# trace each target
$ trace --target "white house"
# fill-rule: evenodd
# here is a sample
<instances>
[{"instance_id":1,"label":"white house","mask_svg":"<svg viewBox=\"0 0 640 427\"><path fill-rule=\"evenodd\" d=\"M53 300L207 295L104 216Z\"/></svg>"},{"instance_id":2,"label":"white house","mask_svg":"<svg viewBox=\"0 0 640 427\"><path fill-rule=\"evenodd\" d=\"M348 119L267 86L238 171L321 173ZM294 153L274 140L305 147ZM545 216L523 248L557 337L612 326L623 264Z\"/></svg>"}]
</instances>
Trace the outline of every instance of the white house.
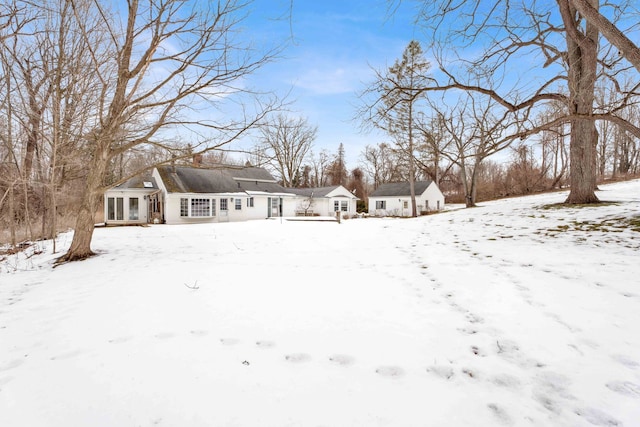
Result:
<instances>
[{"instance_id":1,"label":"white house","mask_svg":"<svg viewBox=\"0 0 640 427\"><path fill-rule=\"evenodd\" d=\"M134 178L105 192L105 223L111 225L139 224L151 222L173 224L238 221L276 217L292 217L305 211L325 216L335 216L335 211L341 211L343 216L355 214L357 198L342 186L328 187L301 191L282 187L265 168L246 166L221 166L209 168L188 166L167 165L154 168L151 174Z\"/></svg>"},{"instance_id":2,"label":"white house","mask_svg":"<svg viewBox=\"0 0 640 427\"><path fill-rule=\"evenodd\" d=\"M357 202L359 199L342 185L314 188L291 188L286 190L298 195L295 215L314 216L335 216L338 211L342 217L352 216L356 215Z\"/></svg>"},{"instance_id":3,"label":"white house","mask_svg":"<svg viewBox=\"0 0 640 427\"><path fill-rule=\"evenodd\" d=\"M381 185L369 195L368 213L372 215L381 216L412 216L410 189L409 182L401 182L399 183L387 183ZM444 196L437 185L431 181L416 181L414 185L417 209L419 215L425 213L440 210L444 208Z\"/></svg>"},{"instance_id":4,"label":"white house","mask_svg":"<svg viewBox=\"0 0 640 427\"><path fill-rule=\"evenodd\" d=\"M168 224L203 222L224 222L295 215L295 195L287 193L264 168L227 166L214 168L205 168L181 166L159 166L152 171L164 198L164 222Z\"/></svg>"}]
</instances>

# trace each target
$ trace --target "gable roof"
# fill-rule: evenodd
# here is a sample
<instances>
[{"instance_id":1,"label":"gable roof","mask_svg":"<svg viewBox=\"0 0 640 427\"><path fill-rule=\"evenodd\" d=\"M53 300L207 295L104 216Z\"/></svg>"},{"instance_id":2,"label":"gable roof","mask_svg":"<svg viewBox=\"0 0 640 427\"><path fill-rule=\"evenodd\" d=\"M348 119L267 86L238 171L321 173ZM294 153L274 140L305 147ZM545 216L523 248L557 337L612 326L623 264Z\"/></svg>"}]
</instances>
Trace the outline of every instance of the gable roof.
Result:
<instances>
[{"instance_id":1,"label":"gable roof","mask_svg":"<svg viewBox=\"0 0 640 427\"><path fill-rule=\"evenodd\" d=\"M280 193L286 191L276 181L266 169L257 167L245 167L223 166L209 169L184 166L174 166L166 165L157 167L158 172L168 192L173 193L233 193L249 191L275 192Z\"/></svg>"},{"instance_id":2,"label":"gable roof","mask_svg":"<svg viewBox=\"0 0 640 427\"><path fill-rule=\"evenodd\" d=\"M314 188L288 188L287 191L302 196L309 197L313 196L314 197L324 197L336 189L340 187L338 184L334 186L330 186Z\"/></svg>"},{"instance_id":3,"label":"gable roof","mask_svg":"<svg viewBox=\"0 0 640 427\"><path fill-rule=\"evenodd\" d=\"M406 196L410 196L410 187L409 182L400 182L398 183L388 183L382 184L374 191L368 197L383 197ZM416 181L414 184L415 194L418 195L422 194L428 188L432 181Z\"/></svg>"},{"instance_id":4,"label":"gable roof","mask_svg":"<svg viewBox=\"0 0 640 427\"><path fill-rule=\"evenodd\" d=\"M154 190L158 190L158 186L154 178L149 173L145 173L133 177L123 183L112 188L120 190L127 189L135 189Z\"/></svg>"}]
</instances>

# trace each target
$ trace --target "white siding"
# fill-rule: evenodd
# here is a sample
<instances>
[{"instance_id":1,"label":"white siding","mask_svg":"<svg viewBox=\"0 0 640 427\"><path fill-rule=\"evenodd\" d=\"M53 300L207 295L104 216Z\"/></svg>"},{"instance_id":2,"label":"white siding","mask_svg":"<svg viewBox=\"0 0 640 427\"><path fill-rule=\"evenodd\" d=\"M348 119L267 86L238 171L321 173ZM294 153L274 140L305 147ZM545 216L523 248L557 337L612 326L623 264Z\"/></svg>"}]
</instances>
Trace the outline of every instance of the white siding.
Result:
<instances>
[{"instance_id":1,"label":"white siding","mask_svg":"<svg viewBox=\"0 0 640 427\"><path fill-rule=\"evenodd\" d=\"M275 194L271 196L262 194L258 195L236 194L209 194L187 193L173 193L167 195L165 199L165 220L167 224L201 223L218 222L228 222L243 221L257 219L264 219L268 217L268 204L269 198L281 198ZM181 204L180 199L190 199L195 198L201 198L211 200L215 200L215 214L207 217L194 217L192 216L184 217L180 215ZM282 197L283 201L283 216L293 216L295 213L295 202L294 197ZM227 199L227 208L226 212L220 209L220 199ZM253 207L247 206L247 200L253 196ZM241 209L236 210L236 199L240 199Z\"/></svg>"},{"instance_id":2,"label":"white siding","mask_svg":"<svg viewBox=\"0 0 640 427\"><path fill-rule=\"evenodd\" d=\"M411 199L410 196L387 196L385 197L370 197L369 202L368 211L370 215L383 216L402 216L406 217L412 215ZM416 203L419 216L424 211L443 210L445 201L444 196L436 184L432 182L422 194L416 196ZM385 201L385 209L376 209L376 202Z\"/></svg>"},{"instance_id":3,"label":"white siding","mask_svg":"<svg viewBox=\"0 0 640 427\"><path fill-rule=\"evenodd\" d=\"M347 202L347 211L341 211L343 217L356 215L357 211L357 198L345 188L341 186L339 186L325 196L312 198L312 206L308 208L307 212L313 212L314 215L335 217L335 202L338 201L340 208L342 207L342 202ZM304 211L304 207L308 206L309 197L300 195L296 199L296 211L299 212Z\"/></svg>"},{"instance_id":4,"label":"white siding","mask_svg":"<svg viewBox=\"0 0 640 427\"><path fill-rule=\"evenodd\" d=\"M106 224L143 224L148 222L148 202L144 196L150 192L143 190L130 189L122 190L116 190L112 189L105 192L104 199L104 216ZM113 198L115 204L114 209L118 211L117 207L118 199L122 199L122 219L118 218L117 211L115 217L109 218L109 199ZM137 218L135 218L135 214L130 208L132 199L137 201Z\"/></svg>"}]
</instances>

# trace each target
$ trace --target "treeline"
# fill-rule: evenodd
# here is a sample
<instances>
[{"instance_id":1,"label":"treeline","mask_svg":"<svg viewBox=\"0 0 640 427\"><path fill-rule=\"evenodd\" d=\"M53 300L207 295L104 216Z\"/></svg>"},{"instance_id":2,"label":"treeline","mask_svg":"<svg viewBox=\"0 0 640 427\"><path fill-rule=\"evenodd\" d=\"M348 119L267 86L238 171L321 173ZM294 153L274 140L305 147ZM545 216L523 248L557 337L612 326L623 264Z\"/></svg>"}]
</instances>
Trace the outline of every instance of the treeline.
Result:
<instances>
[{"instance_id":1,"label":"treeline","mask_svg":"<svg viewBox=\"0 0 640 427\"><path fill-rule=\"evenodd\" d=\"M8 0L0 4L0 242L9 242L13 248L18 241L53 237L61 229L73 228L75 232L69 250L57 262L85 259L94 254L90 247L95 221L105 189L155 165L188 159L221 149L253 128L271 112L281 109L283 103L276 94L257 90L245 84L248 77L279 56L282 40L251 40L258 35L242 29L250 10L250 3L232 1L202 2L177 0L113 2L44 0L40 1Z\"/></svg>"}]
</instances>

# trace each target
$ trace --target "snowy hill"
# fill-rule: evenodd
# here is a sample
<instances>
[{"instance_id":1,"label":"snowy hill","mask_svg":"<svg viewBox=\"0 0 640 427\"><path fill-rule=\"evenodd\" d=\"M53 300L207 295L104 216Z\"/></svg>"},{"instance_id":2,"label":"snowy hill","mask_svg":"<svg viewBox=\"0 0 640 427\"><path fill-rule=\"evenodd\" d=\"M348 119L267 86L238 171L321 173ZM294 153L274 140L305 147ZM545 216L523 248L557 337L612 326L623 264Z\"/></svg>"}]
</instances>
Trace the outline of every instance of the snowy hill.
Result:
<instances>
[{"instance_id":1,"label":"snowy hill","mask_svg":"<svg viewBox=\"0 0 640 427\"><path fill-rule=\"evenodd\" d=\"M341 222L257 221L208 225L96 228L93 246L100 256L52 268L53 255L45 242L0 262L0 427L134 426L593 426L640 426L640 180L601 186L598 197L615 203L594 207L558 208L549 205L565 200L565 192L484 203L479 207L413 219L355 219ZM67 248L71 234L59 237L58 247Z\"/></svg>"}]
</instances>

